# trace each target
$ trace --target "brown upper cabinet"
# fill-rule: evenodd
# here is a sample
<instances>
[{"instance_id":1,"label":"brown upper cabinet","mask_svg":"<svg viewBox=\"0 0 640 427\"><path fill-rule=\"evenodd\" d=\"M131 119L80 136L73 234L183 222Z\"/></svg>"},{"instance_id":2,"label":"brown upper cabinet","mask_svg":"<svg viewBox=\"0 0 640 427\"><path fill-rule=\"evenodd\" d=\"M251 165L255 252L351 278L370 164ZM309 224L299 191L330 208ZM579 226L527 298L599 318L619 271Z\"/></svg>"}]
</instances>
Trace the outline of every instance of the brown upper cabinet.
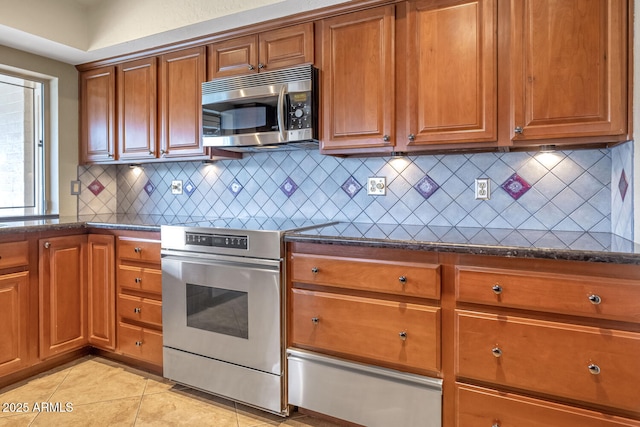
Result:
<instances>
[{"instance_id":1,"label":"brown upper cabinet","mask_svg":"<svg viewBox=\"0 0 640 427\"><path fill-rule=\"evenodd\" d=\"M257 34L245 36L211 44L208 47L208 79L261 72L314 62L314 52L313 23L305 23Z\"/></svg>"},{"instance_id":2,"label":"brown upper cabinet","mask_svg":"<svg viewBox=\"0 0 640 427\"><path fill-rule=\"evenodd\" d=\"M347 150L354 152L391 151L395 137L394 38L395 7L390 5L322 20L319 24L319 35L322 45L322 87L321 96L322 126L321 149L326 153Z\"/></svg>"},{"instance_id":3,"label":"brown upper cabinet","mask_svg":"<svg viewBox=\"0 0 640 427\"><path fill-rule=\"evenodd\" d=\"M511 0L509 15L514 18L509 24L510 40L508 62L500 65L506 68L510 65L511 79L509 89L513 108L509 132L514 145L530 145L538 140L559 139L571 142L577 138L586 137L594 141L623 141L627 139L628 125L627 109L628 83L628 5L626 0L584 0L562 1L540 0Z\"/></svg>"},{"instance_id":4,"label":"brown upper cabinet","mask_svg":"<svg viewBox=\"0 0 640 427\"><path fill-rule=\"evenodd\" d=\"M116 68L109 66L80 73L80 154L82 163L114 162L116 153L115 148L116 131L115 124L115 113L116 109L115 100L115 90Z\"/></svg>"}]
</instances>

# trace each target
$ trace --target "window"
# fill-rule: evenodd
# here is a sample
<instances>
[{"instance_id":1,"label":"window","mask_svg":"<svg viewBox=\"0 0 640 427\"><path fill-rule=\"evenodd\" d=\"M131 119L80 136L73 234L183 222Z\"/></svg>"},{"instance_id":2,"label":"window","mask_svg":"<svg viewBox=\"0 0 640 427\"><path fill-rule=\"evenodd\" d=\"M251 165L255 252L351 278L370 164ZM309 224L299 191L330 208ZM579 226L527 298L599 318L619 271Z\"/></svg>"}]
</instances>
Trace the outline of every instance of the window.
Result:
<instances>
[{"instance_id":1,"label":"window","mask_svg":"<svg viewBox=\"0 0 640 427\"><path fill-rule=\"evenodd\" d=\"M0 74L0 183L0 217L44 215L43 150L43 104L42 99L43 88L41 83L11 76Z\"/></svg>"}]
</instances>

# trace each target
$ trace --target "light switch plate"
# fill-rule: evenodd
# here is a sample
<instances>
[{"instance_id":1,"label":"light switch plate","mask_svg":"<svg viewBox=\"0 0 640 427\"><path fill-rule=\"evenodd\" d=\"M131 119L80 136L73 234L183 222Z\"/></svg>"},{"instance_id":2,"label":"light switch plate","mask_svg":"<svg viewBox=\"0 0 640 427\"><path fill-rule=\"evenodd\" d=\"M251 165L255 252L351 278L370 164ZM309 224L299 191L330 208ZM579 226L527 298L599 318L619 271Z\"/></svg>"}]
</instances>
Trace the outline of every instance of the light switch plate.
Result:
<instances>
[{"instance_id":1,"label":"light switch plate","mask_svg":"<svg viewBox=\"0 0 640 427\"><path fill-rule=\"evenodd\" d=\"M367 195L386 195L386 177L369 177L367 183Z\"/></svg>"},{"instance_id":2,"label":"light switch plate","mask_svg":"<svg viewBox=\"0 0 640 427\"><path fill-rule=\"evenodd\" d=\"M171 183L171 193L175 195L178 195L183 194L183 181L181 180L173 180Z\"/></svg>"},{"instance_id":3,"label":"light switch plate","mask_svg":"<svg viewBox=\"0 0 640 427\"><path fill-rule=\"evenodd\" d=\"M77 180L75 181L71 181L70 190L70 194L73 195L79 195L81 191L81 181Z\"/></svg>"}]
</instances>

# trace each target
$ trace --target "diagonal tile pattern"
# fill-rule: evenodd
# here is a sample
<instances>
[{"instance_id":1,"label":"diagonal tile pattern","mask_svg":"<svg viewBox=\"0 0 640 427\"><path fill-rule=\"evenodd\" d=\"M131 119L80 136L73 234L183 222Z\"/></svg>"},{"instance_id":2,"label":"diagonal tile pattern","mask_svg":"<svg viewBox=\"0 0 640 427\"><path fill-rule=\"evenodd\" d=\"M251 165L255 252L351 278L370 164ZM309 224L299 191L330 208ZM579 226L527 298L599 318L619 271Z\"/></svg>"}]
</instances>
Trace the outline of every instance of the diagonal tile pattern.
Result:
<instances>
[{"instance_id":1,"label":"diagonal tile pattern","mask_svg":"<svg viewBox=\"0 0 640 427\"><path fill-rule=\"evenodd\" d=\"M20 403L25 412L0 412L0 426L64 426L68 427L103 426L181 426L250 427L283 426L312 427L337 427L329 422L295 413L290 418L284 418L175 384L158 376L127 367L106 359L93 356L89 356L1 390L0 400L5 403Z\"/></svg>"}]
</instances>

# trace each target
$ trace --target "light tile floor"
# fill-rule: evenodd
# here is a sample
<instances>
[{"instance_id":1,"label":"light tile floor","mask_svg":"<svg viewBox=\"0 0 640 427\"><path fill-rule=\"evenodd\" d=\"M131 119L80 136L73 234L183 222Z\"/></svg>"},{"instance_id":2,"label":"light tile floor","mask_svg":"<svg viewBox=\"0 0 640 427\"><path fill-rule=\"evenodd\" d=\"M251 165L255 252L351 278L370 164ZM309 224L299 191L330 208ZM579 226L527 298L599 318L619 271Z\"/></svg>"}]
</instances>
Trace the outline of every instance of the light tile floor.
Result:
<instances>
[{"instance_id":1,"label":"light tile floor","mask_svg":"<svg viewBox=\"0 0 640 427\"><path fill-rule=\"evenodd\" d=\"M249 427L268 426L311 427L336 427L333 423L296 413L287 419L181 386L152 374L134 369L110 360L95 356L86 357L0 390L0 426L72 426L182 426Z\"/></svg>"}]
</instances>

